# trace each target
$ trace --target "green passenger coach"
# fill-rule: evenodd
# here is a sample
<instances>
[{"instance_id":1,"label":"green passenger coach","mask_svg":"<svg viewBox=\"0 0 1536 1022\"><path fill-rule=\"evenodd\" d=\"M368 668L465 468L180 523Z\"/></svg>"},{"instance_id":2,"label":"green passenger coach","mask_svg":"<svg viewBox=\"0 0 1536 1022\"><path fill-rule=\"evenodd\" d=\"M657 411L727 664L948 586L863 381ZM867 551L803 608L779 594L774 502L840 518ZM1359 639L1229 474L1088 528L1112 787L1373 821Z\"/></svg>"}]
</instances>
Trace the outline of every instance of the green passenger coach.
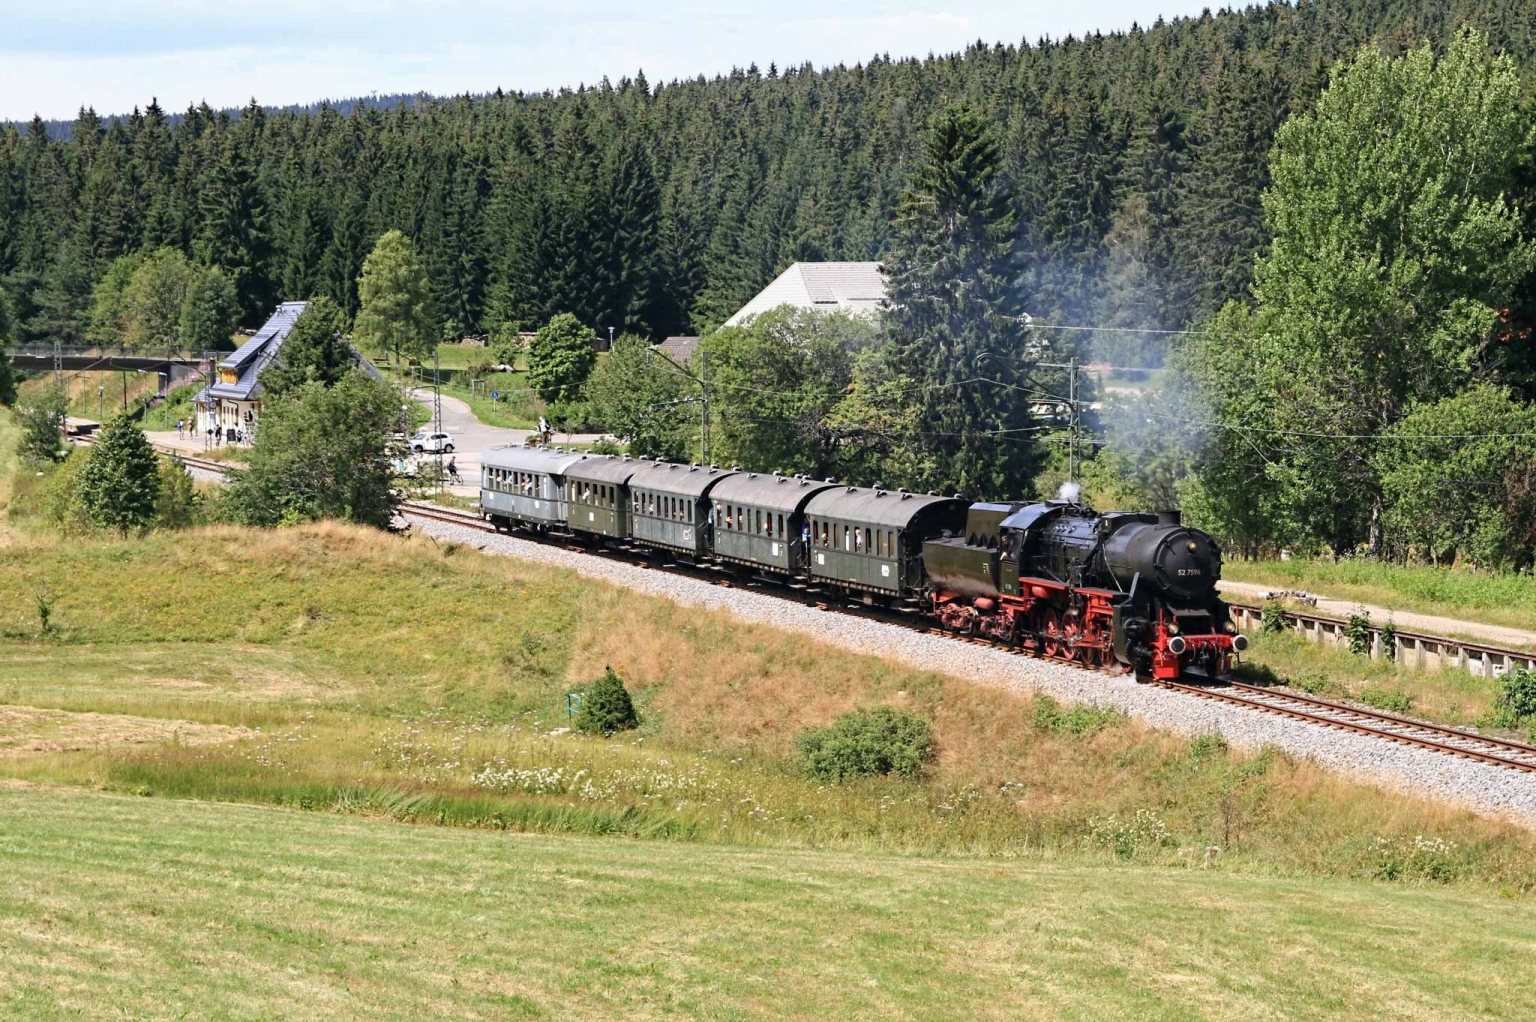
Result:
<instances>
[{"instance_id":1,"label":"green passenger coach","mask_svg":"<svg viewBox=\"0 0 1536 1022\"><path fill-rule=\"evenodd\" d=\"M607 455L584 455L565 468L567 522L573 530L620 540L628 536L629 504L625 486L638 467L630 458Z\"/></svg>"},{"instance_id":2,"label":"green passenger coach","mask_svg":"<svg viewBox=\"0 0 1536 1022\"><path fill-rule=\"evenodd\" d=\"M715 467L640 461L628 482L629 493L630 535L637 540L698 556L710 551L710 507L708 495L715 486L735 474Z\"/></svg>"},{"instance_id":3,"label":"green passenger coach","mask_svg":"<svg viewBox=\"0 0 1536 1022\"><path fill-rule=\"evenodd\" d=\"M721 560L758 567L780 573L803 575L806 563L802 526L804 506L814 495L832 487L833 483L775 474L739 473L727 478L711 490L714 531L714 554Z\"/></svg>"},{"instance_id":4,"label":"green passenger coach","mask_svg":"<svg viewBox=\"0 0 1536 1022\"><path fill-rule=\"evenodd\" d=\"M817 494L807 504L804 511L811 533L809 573L813 580L884 595L898 595L922 583L921 555L923 538L946 532L963 532L969 500L880 489L838 486Z\"/></svg>"}]
</instances>

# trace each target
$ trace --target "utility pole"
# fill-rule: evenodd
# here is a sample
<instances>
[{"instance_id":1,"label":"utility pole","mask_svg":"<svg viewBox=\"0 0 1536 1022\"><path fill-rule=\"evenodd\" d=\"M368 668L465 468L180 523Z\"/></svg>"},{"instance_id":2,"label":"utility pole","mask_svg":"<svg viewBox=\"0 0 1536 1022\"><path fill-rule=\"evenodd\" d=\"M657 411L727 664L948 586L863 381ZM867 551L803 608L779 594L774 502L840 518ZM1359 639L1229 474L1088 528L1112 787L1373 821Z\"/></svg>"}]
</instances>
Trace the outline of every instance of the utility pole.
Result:
<instances>
[{"instance_id":1,"label":"utility pole","mask_svg":"<svg viewBox=\"0 0 1536 1022\"><path fill-rule=\"evenodd\" d=\"M651 359L658 355L680 375L689 379L701 386L701 396L697 399L690 398L679 401L664 402L649 407L654 408L698 401L701 407L701 444L700 455L702 463L706 465L710 463L711 444L710 435L710 391L708 373L707 353L702 347L697 351L698 375L694 375L688 368L653 347L647 351L647 360Z\"/></svg>"},{"instance_id":2,"label":"utility pole","mask_svg":"<svg viewBox=\"0 0 1536 1022\"><path fill-rule=\"evenodd\" d=\"M711 464L710 455L711 442L710 433L710 392L708 378L707 351L701 347L698 351L700 371L699 381L701 386L701 462L706 465Z\"/></svg>"},{"instance_id":3,"label":"utility pole","mask_svg":"<svg viewBox=\"0 0 1536 1022\"><path fill-rule=\"evenodd\" d=\"M440 356L438 347L434 344L433 355L434 383L433 388L433 432L440 434L442 430L441 382L440 375ZM437 484L439 496L443 488L443 466L441 441L438 441L436 454L437 462Z\"/></svg>"},{"instance_id":4,"label":"utility pole","mask_svg":"<svg viewBox=\"0 0 1536 1022\"><path fill-rule=\"evenodd\" d=\"M1079 435L1080 419L1078 397L1078 359L1074 355L1070 361L1069 398L1070 426L1069 455L1069 482L1076 483L1078 474L1079 454Z\"/></svg>"}]
</instances>

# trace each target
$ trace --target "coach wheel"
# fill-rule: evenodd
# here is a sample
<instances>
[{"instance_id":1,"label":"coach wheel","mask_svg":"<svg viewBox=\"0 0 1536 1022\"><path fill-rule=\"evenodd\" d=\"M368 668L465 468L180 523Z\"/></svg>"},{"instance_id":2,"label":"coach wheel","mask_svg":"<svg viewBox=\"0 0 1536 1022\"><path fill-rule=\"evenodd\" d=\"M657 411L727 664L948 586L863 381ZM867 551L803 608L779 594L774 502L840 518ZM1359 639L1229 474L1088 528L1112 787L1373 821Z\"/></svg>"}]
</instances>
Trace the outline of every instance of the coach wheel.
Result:
<instances>
[{"instance_id":1,"label":"coach wheel","mask_svg":"<svg viewBox=\"0 0 1536 1022\"><path fill-rule=\"evenodd\" d=\"M1054 657L1061 655L1063 634L1060 617L1054 610L1047 610L1043 613L1041 632L1042 651L1045 656Z\"/></svg>"}]
</instances>

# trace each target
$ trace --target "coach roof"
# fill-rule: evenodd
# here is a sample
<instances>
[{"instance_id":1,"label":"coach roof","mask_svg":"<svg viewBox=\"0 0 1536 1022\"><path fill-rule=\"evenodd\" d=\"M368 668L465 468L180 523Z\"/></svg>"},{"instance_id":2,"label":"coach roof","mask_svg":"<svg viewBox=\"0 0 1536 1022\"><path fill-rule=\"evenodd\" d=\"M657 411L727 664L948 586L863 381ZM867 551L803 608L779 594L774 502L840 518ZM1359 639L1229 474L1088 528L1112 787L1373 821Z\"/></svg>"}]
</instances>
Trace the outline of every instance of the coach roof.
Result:
<instances>
[{"instance_id":1,"label":"coach roof","mask_svg":"<svg viewBox=\"0 0 1536 1022\"><path fill-rule=\"evenodd\" d=\"M725 480L711 492L712 499L787 512L796 512L810 497L835 485L824 481L807 479L803 477L753 473L738 473Z\"/></svg>"},{"instance_id":2,"label":"coach roof","mask_svg":"<svg viewBox=\"0 0 1536 1022\"><path fill-rule=\"evenodd\" d=\"M626 457L586 454L580 456L577 460L566 465L564 472L566 478L581 481L620 484L626 483L641 464Z\"/></svg>"},{"instance_id":3,"label":"coach roof","mask_svg":"<svg viewBox=\"0 0 1536 1022\"><path fill-rule=\"evenodd\" d=\"M568 466L582 460L584 455L580 453L529 447L498 447L485 452L479 461L483 467L552 475L562 475Z\"/></svg>"},{"instance_id":4,"label":"coach roof","mask_svg":"<svg viewBox=\"0 0 1536 1022\"><path fill-rule=\"evenodd\" d=\"M921 511L946 505L966 509L971 502L960 498L942 497L881 489L837 486L815 496L806 507L805 512L809 516L890 527L905 528Z\"/></svg>"},{"instance_id":5,"label":"coach roof","mask_svg":"<svg viewBox=\"0 0 1536 1022\"><path fill-rule=\"evenodd\" d=\"M628 484L633 488L697 498L702 497L713 485L735 474L733 470L723 470L719 468L666 462L642 461L634 462L635 470Z\"/></svg>"}]
</instances>

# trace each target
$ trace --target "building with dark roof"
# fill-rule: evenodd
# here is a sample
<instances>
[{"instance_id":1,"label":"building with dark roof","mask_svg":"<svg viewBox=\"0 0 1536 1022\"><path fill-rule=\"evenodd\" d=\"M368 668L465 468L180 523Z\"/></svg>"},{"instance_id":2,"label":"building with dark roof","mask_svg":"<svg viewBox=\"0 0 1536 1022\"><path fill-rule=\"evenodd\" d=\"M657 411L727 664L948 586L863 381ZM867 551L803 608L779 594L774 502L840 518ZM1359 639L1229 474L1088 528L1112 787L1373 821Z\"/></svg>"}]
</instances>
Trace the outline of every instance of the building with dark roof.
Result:
<instances>
[{"instance_id":1,"label":"building with dark roof","mask_svg":"<svg viewBox=\"0 0 1536 1022\"><path fill-rule=\"evenodd\" d=\"M216 368L216 379L194 397L197 431L205 434L217 429L226 439L253 438L260 419L264 389L260 379L261 373L280 356L281 349L307 305L304 301L283 303L252 337L222 360ZM382 375L365 357L354 351L361 368L377 378Z\"/></svg>"},{"instance_id":2,"label":"building with dark roof","mask_svg":"<svg viewBox=\"0 0 1536 1022\"><path fill-rule=\"evenodd\" d=\"M681 366L686 366L692 361L698 350L700 343L700 338L696 336L669 336L661 343L651 346L653 350L665 356L673 362Z\"/></svg>"}]
</instances>

